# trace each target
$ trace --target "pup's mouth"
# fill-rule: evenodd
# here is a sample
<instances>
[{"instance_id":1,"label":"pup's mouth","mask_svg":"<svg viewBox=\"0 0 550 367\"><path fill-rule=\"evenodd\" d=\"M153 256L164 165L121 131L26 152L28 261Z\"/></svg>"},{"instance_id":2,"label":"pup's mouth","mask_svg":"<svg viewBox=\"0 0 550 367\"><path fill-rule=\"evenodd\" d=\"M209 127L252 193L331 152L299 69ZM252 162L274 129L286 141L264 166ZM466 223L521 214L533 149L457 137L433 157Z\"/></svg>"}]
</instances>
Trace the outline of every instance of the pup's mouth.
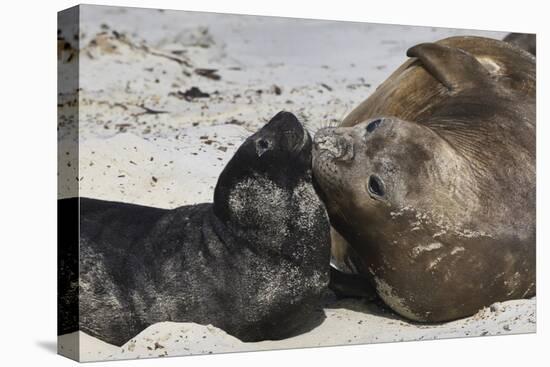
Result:
<instances>
[{"instance_id":1,"label":"pup's mouth","mask_svg":"<svg viewBox=\"0 0 550 367\"><path fill-rule=\"evenodd\" d=\"M302 138L300 142L296 147L296 151L301 152L305 149L311 149L311 138L308 131L306 130L302 124L300 124L300 127L302 131Z\"/></svg>"}]
</instances>

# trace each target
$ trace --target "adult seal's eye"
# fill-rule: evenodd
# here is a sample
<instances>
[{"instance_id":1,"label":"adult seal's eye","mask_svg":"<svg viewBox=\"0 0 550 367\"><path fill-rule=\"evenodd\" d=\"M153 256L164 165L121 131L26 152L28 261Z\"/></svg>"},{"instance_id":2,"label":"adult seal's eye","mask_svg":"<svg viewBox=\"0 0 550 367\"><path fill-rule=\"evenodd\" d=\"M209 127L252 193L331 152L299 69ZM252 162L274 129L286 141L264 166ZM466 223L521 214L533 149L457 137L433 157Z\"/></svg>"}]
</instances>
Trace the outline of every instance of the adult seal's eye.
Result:
<instances>
[{"instance_id":1,"label":"adult seal's eye","mask_svg":"<svg viewBox=\"0 0 550 367\"><path fill-rule=\"evenodd\" d=\"M377 176L372 174L369 178L368 183L368 190L370 194L376 197L380 197L384 196L385 193L383 181Z\"/></svg>"},{"instance_id":2,"label":"adult seal's eye","mask_svg":"<svg viewBox=\"0 0 550 367\"><path fill-rule=\"evenodd\" d=\"M369 133L373 131L380 125L382 121L380 118L369 123L366 128L367 132Z\"/></svg>"}]
</instances>

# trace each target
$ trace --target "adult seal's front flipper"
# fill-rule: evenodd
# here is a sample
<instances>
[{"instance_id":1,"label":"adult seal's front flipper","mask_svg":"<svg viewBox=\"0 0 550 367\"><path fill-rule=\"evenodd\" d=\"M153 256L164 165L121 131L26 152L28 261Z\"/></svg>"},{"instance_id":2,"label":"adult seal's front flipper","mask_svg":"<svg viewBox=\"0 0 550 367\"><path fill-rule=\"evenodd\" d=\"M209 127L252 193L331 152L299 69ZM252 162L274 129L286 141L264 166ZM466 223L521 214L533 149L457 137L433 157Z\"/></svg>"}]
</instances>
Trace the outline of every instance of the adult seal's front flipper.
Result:
<instances>
[{"instance_id":1,"label":"adult seal's front flipper","mask_svg":"<svg viewBox=\"0 0 550 367\"><path fill-rule=\"evenodd\" d=\"M452 92L456 92L475 87L491 85L491 76L488 70L473 56L469 53L459 48L454 48L434 43L422 43L407 50L407 56L418 58L423 67L434 77L444 85Z\"/></svg>"}]
</instances>

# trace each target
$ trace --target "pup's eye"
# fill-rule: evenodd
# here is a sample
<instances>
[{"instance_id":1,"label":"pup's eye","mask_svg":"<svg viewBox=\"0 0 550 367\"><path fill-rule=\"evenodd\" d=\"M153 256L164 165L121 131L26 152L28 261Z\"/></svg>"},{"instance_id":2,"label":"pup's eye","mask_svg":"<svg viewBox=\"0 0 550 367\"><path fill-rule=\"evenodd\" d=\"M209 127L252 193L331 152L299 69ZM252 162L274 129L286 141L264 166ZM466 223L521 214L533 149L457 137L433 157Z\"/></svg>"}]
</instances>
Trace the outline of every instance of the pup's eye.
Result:
<instances>
[{"instance_id":1,"label":"pup's eye","mask_svg":"<svg viewBox=\"0 0 550 367\"><path fill-rule=\"evenodd\" d=\"M267 140L261 139L257 142L258 148L259 148L264 150L269 148L269 142Z\"/></svg>"},{"instance_id":2,"label":"pup's eye","mask_svg":"<svg viewBox=\"0 0 550 367\"><path fill-rule=\"evenodd\" d=\"M259 157L263 155L264 153L270 149L270 143L268 140L262 139L260 139L256 141L256 150Z\"/></svg>"},{"instance_id":3,"label":"pup's eye","mask_svg":"<svg viewBox=\"0 0 550 367\"><path fill-rule=\"evenodd\" d=\"M382 121L380 118L369 123L366 128L367 132L371 132L379 126Z\"/></svg>"},{"instance_id":4,"label":"pup's eye","mask_svg":"<svg viewBox=\"0 0 550 367\"><path fill-rule=\"evenodd\" d=\"M384 185L382 181L379 177L375 175L371 175L369 178L368 185L368 192L376 196L382 196L385 194Z\"/></svg>"}]
</instances>

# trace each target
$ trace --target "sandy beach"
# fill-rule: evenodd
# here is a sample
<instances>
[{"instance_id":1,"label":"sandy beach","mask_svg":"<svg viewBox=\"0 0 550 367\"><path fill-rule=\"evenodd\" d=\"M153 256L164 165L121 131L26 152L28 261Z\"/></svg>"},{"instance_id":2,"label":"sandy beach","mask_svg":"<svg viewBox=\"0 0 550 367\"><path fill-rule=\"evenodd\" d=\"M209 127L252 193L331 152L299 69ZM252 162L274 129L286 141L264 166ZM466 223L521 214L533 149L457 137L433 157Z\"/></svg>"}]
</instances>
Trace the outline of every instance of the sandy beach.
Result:
<instances>
[{"instance_id":1,"label":"sandy beach","mask_svg":"<svg viewBox=\"0 0 550 367\"><path fill-rule=\"evenodd\" d=\"M279 111L286 110L295 113L312 133L321 127L337 123L364 99L406 59L405 52L412 45L456 35L480 35L501 39L504 33L451 29L240 16L170 11L83 6L80 35L79 166L70 165L71 157L60 148L60 198L72 196L70 180L78 177L80 196L168 208L210 201L218 175L241 143ZM531 333L536 331L536 299L517 300L491 305L468 318L438 325L425 325L410 323L378 305L354 299L337 300L329 294L324 309L326 320L310 332L286 340L244 343L215 327L186 323L161 323L153 325L121 347L116 347L79 332L80 346L72 344L74 334L60 337L60 347L67 352L80 348L81 361L139 358L243 351L450 338L456 337ZM70 97L61 87L59 109L61 122L72 115ZM59 56L66 63L70 63L70 49L65 49ZM69 35L63 35L70 44L75 42Z\"/></svg>"}]
</instances>

